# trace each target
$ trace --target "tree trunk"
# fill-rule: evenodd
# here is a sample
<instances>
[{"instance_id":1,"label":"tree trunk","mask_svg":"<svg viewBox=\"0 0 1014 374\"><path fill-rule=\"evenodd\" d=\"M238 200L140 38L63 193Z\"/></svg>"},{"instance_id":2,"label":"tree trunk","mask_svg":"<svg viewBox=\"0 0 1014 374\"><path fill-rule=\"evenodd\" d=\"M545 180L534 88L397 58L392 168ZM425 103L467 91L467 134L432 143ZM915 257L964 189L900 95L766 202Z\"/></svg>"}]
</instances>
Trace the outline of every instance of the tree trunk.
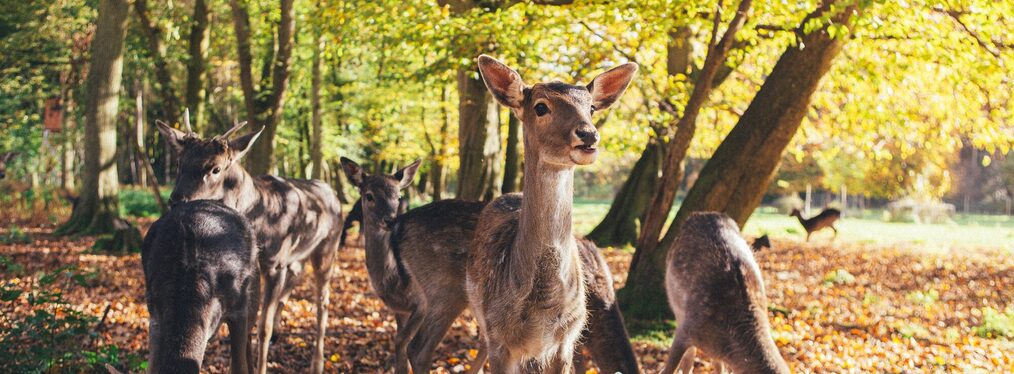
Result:
<instances>
[{"instance_id":1,"label":"tree trunk","mask_svg":"<svg viewBox=\"0 0 1014 374\"><path fill-rule=\"evenodd\" d=\"M209 12L206 0L195 0L188 47L189 59L186 66L187 70L187 78L185 92L186 107L190 109L191 121L197 129L204 130L208 129L204 123L204 113L205 79L206 71L205 64L209 42Z\"/></svg>"},{"instance_id":2,"label":"tree trunk","mask_svg":"<svg viewBox=\"0 0 1014 374\"><path fill-rule=\"evenodd\" d=\"M649 200L654 193L658 172L662 157L661 144L650 141L631 170L630 175L617 193L606 215L600 223L587 235L587 239L594 241L600 247L622 246L634 243L637 237L638 222L642 221L644 212Z\"/></svg>"},{"instance_id":3,"label":"tree trunk","mask_svg":"<svg viewBox=\"0 0 1014 374\"><path fill-rule=\"evenodd\" d=\"M74 162L77 145L75 133L77 127L76 100L73 89L68 89L63 109L64 111L63 137L60 148L60 181L61 189L68 192L73 191L75 184Z\"/></svg>"},{"instance_id":4,"label":"tree trunk","mask_svg":"<svg viewBox=\"0 0 1014 374\"><path fill-rule=\"evenodd\" d=\"M659 309L657 300L664 300L664 266L667 250L675 239L681 225L694 211L720 211L729 214L741 227L759 203L780 162L784 150L798 129L810 103L810 98L836 55L840 52L843 40L831 38L828 34L826 25L807 34L803 30L807 23L829 11L833 0L825 0L821 7L806 17L796 31L800 42L788 48L779 59L753 100L736 125L704 167L680 208L673 223L655 252L640 254L644 265L630 271L624 293L628 301L643 300L632 308L638 310ZM841 8L841 12L830 15L831 24L850 26L851 16L857 9L854 5ZM668 313L658 313L655 317L660 317Z\"/></svg>"},{"instance_id":5,"label":"tree trunk","mask_svg":"<svg viewBox=\"0 0 1014 374\"><path fill-rule=\"evenodd\" d=\"M324 40L321 34L319 26L317 28L312 60L311 99L311 117L312 126L311 149L310 154L312 165L311 179L321 179L323 167L322 160L322 142L323 140L321 118L320 92L321 88L321 51L324 46Z\"/></svg>"},{"instance_id":6,"label":"tree trunk","mask_svg":"<svg viewBox=\"0 0 1014 374\"><path fill-rule=\"evenodd\" d=\"M140 26L144 33L149 51L154 62L155 73L161 98L166 112L162 114L167 122L171 124L180 124L179 115L180 111L179 100L172 82L172 77L166 61L166 48L163 42L162 30L149 18L147 0L135 0L134 7Z\"/></svg>"},{"instance_id":7,"label":"tree trunk","mask_svg":"<svg viewBox=\"0 0 1014 374\"><path fill-rule=\"evenodd\" d=\"M459 98L459 152L460 164L458 174L458 198L473 201L491 198L499 189L497 185L500 143L498 108L475 69L460 68L457 74Z\"/></svg>"},{"instance_id":8,"label":"tree trunk","mask_svg":"<svg viewBox=\"0 0 1014 374\"><path fill-rule=\"evenodd\" d=\"M502 191L504 194L519 191L519 172L521 164L519 144L520 134L520 121L513 112L509 112L507 143L505 154L504 176L503 181Z\"/></svg>"},{"instance_id":9,"label":"tree trunk","mask_svg":"<svg viewBox=\"0 0 1014 374\"><path fill-rule=\"evenodd\" d=\"M84 150L85 156L82 187L78 201L69 220L57 230L57 234L100 234L116 232L119 227L118 177L116 164L117 118L123 66L123 52L130 4L122 0L100 0L94 40L91 46L91 59L86 88L87 95Z\"/></svg>"},{"instance_id":10,"label":"tree trunk","mask_svg":"<svg viewBox=\"0 0 1014 374\"><path fill-rule=\"evenodd\" d=\"M435 201L443 199L446 169L445 165L447 157L447 144L449 133L450 121L451 123L450 113L447 109L447 105L449 94L449 89L446 84L441 84L441 116L442 122L439 133L438 149L433 161L433 166L431 171L433 200Z\"/></svg>"}]
</instances>

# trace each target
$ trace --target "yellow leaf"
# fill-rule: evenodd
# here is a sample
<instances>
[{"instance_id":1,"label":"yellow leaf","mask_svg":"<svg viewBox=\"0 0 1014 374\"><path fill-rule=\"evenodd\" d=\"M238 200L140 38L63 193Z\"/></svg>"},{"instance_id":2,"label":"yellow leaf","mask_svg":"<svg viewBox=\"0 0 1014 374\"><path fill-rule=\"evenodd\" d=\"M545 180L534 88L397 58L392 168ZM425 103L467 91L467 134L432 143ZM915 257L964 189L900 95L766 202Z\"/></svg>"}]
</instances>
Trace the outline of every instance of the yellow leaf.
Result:
<instances>
[{"instance_id":1,"label":"yellow leaf","mask_svg":"<svg viewBox=\"0 0 1014 374\"><path fill-rule=\"evenodd\" d=\"M473 359L474 359L477 357L478 351L475 349L469 349L468 352L469 357Z\"/></svg>"},{"instance_id":2,"label":"yellow leaf","mask_svg":"<svg viewBox=\"0 0 1014 374\"><path fill-rule=\"evenodd\" d=\"M336 362L340 361L340 357L339 355L335 353L330 356L329 359L332 362Z\"/></svg>"}]
</instances>

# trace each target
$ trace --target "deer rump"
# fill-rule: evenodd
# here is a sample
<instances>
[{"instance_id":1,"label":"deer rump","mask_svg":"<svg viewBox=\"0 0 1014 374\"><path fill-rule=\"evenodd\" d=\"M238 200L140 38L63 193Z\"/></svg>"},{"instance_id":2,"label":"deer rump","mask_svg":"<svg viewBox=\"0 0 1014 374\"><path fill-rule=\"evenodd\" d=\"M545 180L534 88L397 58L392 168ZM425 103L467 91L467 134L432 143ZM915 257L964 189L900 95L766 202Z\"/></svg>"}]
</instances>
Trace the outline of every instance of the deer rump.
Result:
<instances>
[{"instance_id":1,"label":"deer rump","mask_svg":"<svg viewBox=\"0 0 1014 374\"><path fill-rule=\"evenodd\" d=\"M468 242L474 235L481 212L487 206L487 202L468 202L457 200L441 200L413 209L398 217L391 239L391 248L397 260L405 270L407 277L416 279L418 284L430 286L451 287L460 291L461 299L451 303L467 303L465 292L465 264L467 260L469 247ZM584 269L583 273L587 287L587 305L589 314L577 351L586 351L602 372L639 373L637 363L618 305L615 301L612 276L607 265L593 242L578 238L577 243ZM575 368L584 368L582 355L575 355ZM407 264L423 264L412 267Z\"/></svg>"},{"instance_id":2,"label":"deer rump","mask_svg":"<svg viewBox=\"0 0 1014 374\"><path fill-rule=\"evenodd\" d=\"M150 373L196 373L200 370L207 342L214 337L223 318L229 327L232 363L232 372L252 372L249 330L254 324L259 296L259 278L254 234L246 219L220 202L207 200L197 200L176 206L153 224L146 235L142 249L142 262L145 276L147 305L150 316Z\"/></svg>"}]
</instances>

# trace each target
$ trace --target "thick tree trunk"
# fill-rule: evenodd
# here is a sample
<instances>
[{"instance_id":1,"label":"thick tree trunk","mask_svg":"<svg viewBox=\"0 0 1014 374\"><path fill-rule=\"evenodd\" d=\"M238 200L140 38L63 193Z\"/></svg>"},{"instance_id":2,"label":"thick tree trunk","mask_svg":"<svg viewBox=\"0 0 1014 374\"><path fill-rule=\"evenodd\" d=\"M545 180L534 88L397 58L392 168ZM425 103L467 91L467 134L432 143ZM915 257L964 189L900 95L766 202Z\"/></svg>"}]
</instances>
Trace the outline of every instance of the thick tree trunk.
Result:
<instances>
[{"instance_id":1,"label":"thick tree trunk","mask_svg":"<svg viewBox=\"0 0 1014 374\"><path fill-rule=\"evenodd\" d=\"M322 136L321 109L320 99L321 81L321 51L325 45L318 26L316 29L315 41L312 60L311 95L311 113L312 131L310 156L312 164L312 169L311 178L316 179L322 178L322 172L323 168L322 159Z\"/></svg>"},{"instance_id":2,"label":"thick tree trunk","mask_svg":"<svg viewBox=\"0 0 1014 374\"><path fill-rule=\"evenodd\" d=\"M439 133L438 148L433 160L433 166L430 173L433 197L434 201L443 199L446 169L445 165L447 157L447 144L451 120L450 113L447 109L447 104L449 96L449 89L446 84L442 84L441 91L441 118L442 122Z\"/></svg>"},{"instance_id":3,"label":"thick tree trunk","mask_svg":"<svg viewBox=\"0 0 1014 374\"><path fill-rule=\"evenodd\" d=\"M645 311L665 309L657 300L664 300L664 264L667 252L679 231L680 226L693 211L719 211L728 213L741 227L758 204L774 174L786 147L798 129L810 103L810 98L841 48L843 40L829 37L826 26L806 34L803 30L807 23L829 11L833 0L826 0L820 8L807 16L796 31L800 38L799 43L788 48L782 55L747 109L704 167L680 208L673 223L656 251L640 254L640 266L631 269L623 292L632 310ZM850 17L856 10L855 6L840 7L840 12L830 15L831 24L850 26ZM654 317L658 318L668 314L660 310ZM651 316L643 312L639 317L643 318Z\"/></svg>"},{"instance_id":4,"label":"thick tree trunk","mask_svg":"<svg viewBox=\"0 0 1014 374\"><path fill-rule=\"evenodd\" d=\"M606 215L600 223L587 235L587 239L594 241L600 247L622 246L634 243L637 237L638 229L638 222L642 221L645 209L654 191L662 156L661 144L650 141L631 170L630 174L616 195Z\"/></svg>"},{"instance_id":5,"label":"thick tree trunk","mask_svg":"<svg viewBox=\"0 0 1014 374\"><path fill-rule=\"evenodd\" d=\"M520 136L520 120L511 112L509 112L508 131L505 155L504 177L503 178L502 192L505 193L517 192L519 189L520 175L519 171L521 166L519 142Z\"/></svg>"},{"instance_id":6,"label":"thick tree trunk","mask_svg":"<svg viewBox=\"0 0 1014 374\"><path fill-rule=\"evenodd\" d=\"M186 107L190 109L191 121L197 129L202 130L208 129L204 122L204 107L206 64L207 53L209 42L209 12L206 0L195 0L188 44L189 59L186 66L187 70L187 78L185 90L185 99Z\"/></svg>"},{"instance_id":7,"label":"thick tree trunk","mask_svg":"<svg viewBox=\"0 0 1014 374\"><path fill-rule=\"evenodd\" d=\"M498 106L492 98L475 69L460 68L458 72L459 112L459 152L460 164L458 174L458 198L473 201L491 198L499 191L498 180L500 143Z\"/></svg>"},{"instance_id":8,"label":"thick tree trunk","mask_svg":"<svg viewBox=\"0 0 1014 374\"><path fill-rule=\"evenodd\" d=\"M260 115L261 110L257 98L258 94L253 79L251 43L250 39L252 33L247 9L245 3L240 3L240 0L230 0L230 5L232 10L233 18L234 33L236 38L237 54L237 59L240 70L240 82L243 94L243 99L247 114L248 127L252 129L258 129L261 125Z\"/></svg>"},{"instance_id":9,"label":"thick tree trunk","mask_svg":"<svg viewBox=\"0 0 1014 374\"><path fill-rule=\"evenodd\" d=\"M116 160L117 114L123 64L123 53L129 8L129 4L122 0L101 0L99 6L98 17L94 40L91 46L91 59L86 88L87 95L84 150L85 157L82 186L78 201L69 220L59 228L58 234L93 234L112 233L118 229L118 178Z\"/></svg>"},{"instance_id":10,"label":"thick tree trunk","mask_svg":"<svg viewBox=\"0 0 1014 374\"><path fill-rule=\"evenodd\" d=\"M163 102L165 113L162 114L167 122L171 124L180 124L180 111L179 98L176 93L166 59L166 47L163 41L162 30L150 19L147 0L135 0L134 9L139 21L139 25L145 35L145 39L154 64L155 72L159 94Z\"/></svg>"}]
</instances>

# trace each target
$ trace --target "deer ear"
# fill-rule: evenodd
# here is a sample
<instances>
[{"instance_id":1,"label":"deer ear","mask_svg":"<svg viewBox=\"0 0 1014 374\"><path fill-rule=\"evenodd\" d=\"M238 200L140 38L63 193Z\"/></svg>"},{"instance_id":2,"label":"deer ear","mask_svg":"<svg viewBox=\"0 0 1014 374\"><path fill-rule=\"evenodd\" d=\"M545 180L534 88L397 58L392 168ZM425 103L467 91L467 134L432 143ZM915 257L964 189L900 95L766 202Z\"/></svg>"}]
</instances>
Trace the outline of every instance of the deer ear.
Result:
<instances>
[{"instance_id":1,"label":"deer ear","mask_svg":"<svg viewBox=\"0 0 1014 374\"><path fill-rule=\"evenodd\" d=\"M353 185L357 187L361 186L364 178L364 173L361 167L355 162L345 157L341 157L340 160L343 170L346 176Z\"/></svg>"},{"instance_id":2,"label":"deer ear","mask_svg":"<svg viewBox=\"0 0 1014 374\"><path fill-rule=\"evenodd\" d=\"M177 153L181 151L183 146L183 140L188 133L175 129L165 122L160 120L155 121L157 129L171 146Z\"/></svg>"},{"instance_id":3,"label":"deer ear","mask_svg":"<svg viewBox=\"0 0 1014 374\"><path fill-rule=\"evenodd\" d=\"M635 63L627 63L604 72L596 77L587 87L591 94L594 108L596 111L605 109L612 105L623 93L638 70L638 65Z\"/></svg>"},{"instance_id":4,"label":"deer ear","mask_svg":"<svg viewBox=\"0 0 1014 374\"><path fill-rule=\"evenodd\" d=\"M500 104L510 108L520 109L525 96L523 92L525 86L519 74L515 71L499 61L487 55L480 55L478 58L478 67L484 82L486 86L493 96Z\"/></svg>"},{"instance_id":5,"label":"deer ear","mask_svg":"<svg viewBox=\"0 0 1014 374\"><path fill-rule=\"evenodd\" d=\"M398 170L393 176L400 181L399 189L403 189L410 186L417 171L421 163L421 160L416 160L416 161L402 169Z\"/></svg>"},{"instance_id":6,"label":"deer ear","mask_svg":"<svg viewBox=\"0 0 1014 374\"><path fill-rule=\"evenodd\" d=\"M253 144L265 129L262 125L261 129L256 132L244 135L233 140L229 141L229 148L234 150L234 160L240 159L251 149Z\"/></svg>"}]
</instances>

